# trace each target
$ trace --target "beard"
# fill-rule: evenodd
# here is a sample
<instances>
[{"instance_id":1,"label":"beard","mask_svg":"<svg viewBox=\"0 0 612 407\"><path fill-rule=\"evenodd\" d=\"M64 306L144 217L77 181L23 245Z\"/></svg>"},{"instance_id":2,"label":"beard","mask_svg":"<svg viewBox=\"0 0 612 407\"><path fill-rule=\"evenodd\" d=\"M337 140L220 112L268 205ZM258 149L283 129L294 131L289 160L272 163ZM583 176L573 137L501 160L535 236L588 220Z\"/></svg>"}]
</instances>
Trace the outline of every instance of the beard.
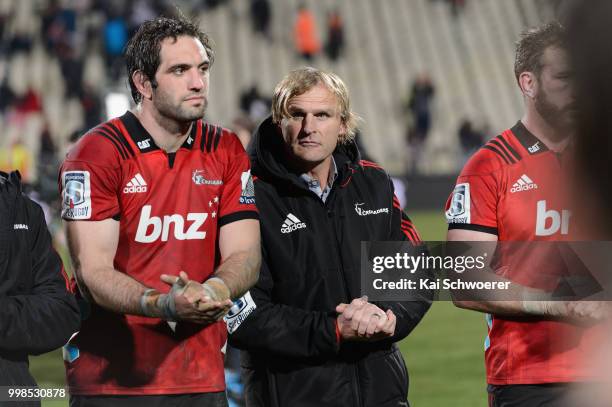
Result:
<instances>
[{"instance_id":1,"label":"beard","mask_svg":"<svg viewBox=\"0 0 612 407\"><path fill-rule=\"evenodd\" d=\"M559 107L550 101L547 95L541 88L535 100L535 109L550 127L564 131L569 131L573 129L575 122L575 111L571 105L567 105L563 107Z\"/></svg>"},{"instance_id":2,"label":"beard","mask_svg":"<svg viewBox=\"0 0 612 407\"><path fill-rule=\"evenodd\" d=\"M189 122L203 118L208 105L208 100L206 95L200 95L204 98L202 102L199 106L187 106L188 101L181 100L178 102L173 102L172 95L157 91L153 100L154 104L159 113L164 117L171 120L182 123Z\"/></svg>"}]
</instances>

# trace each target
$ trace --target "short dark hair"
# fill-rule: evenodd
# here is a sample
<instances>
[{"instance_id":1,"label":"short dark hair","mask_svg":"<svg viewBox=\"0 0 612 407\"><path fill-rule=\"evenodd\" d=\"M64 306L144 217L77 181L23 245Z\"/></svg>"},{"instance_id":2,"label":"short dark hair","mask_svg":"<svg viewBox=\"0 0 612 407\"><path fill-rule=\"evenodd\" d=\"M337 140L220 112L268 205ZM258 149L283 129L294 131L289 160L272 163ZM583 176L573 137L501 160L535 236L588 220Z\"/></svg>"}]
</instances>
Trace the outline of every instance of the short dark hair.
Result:
<instances>
[{"instance_id":1,"label":"short dark hair","mask_svg":"<svg viewBox=\"0 0 612 407\"><path fill-rule=\"evenodd\" d=\"M557 46L562 48L566 48L566 29L558 22L551 22L544 25L524 31L521 35L520 39L516 44L516 49L514 69L516 79L518 81L522 72L532 72L538 76L541 72L542 68L542 57L546 49L552 46Z\"/></svg>"},{"instance_id":2,"label":"short dark hair","mask_svg":"<svg viewBox=\"0 0 612 407\"><path fill-rule=\"evenodd\" d=\"M142 96L138 91L133 81L132 76L134 72L141 71L155 86L155 74L160 64L160 60L161 42L167 38L174 38L175 40L180 36L190 36L196 38L201 42L205 49L211 65L214 61L214 55L208 35L201 31L196 24L179 15L178 17L159 17L155 19L144 22L139 28L126 45L125 54L125 58L129 84L133 100L138 103L142 100Z\"/></svg>"}]
</instances>

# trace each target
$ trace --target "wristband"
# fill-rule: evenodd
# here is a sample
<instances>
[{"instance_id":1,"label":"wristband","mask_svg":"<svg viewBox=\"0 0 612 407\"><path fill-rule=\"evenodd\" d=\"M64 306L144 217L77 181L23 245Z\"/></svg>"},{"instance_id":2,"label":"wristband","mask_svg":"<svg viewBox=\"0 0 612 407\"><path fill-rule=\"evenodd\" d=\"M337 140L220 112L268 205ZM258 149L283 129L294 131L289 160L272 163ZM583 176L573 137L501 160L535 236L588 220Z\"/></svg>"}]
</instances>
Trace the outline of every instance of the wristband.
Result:
<instances>
[{"instance_id":1,"label":"wristband","mask_svg":"<svg viewBox=\"0 0 612 407\"><path fill-rule=\"evenodd\" d=\"M176 313L176 308L174 299L173 290L172 290L167 294L163 294L159 296L156 304L158 308L161 313L161 318L167 321L177 321L178 317Z\"/></svg>"},{"instance_id":2,"label":"wristband","mask_svg":"<svg viewBox=\"0 0 612 407\"><path fill-rule=\"evenodd\" d=\"M156 316L154 312L149 305L148 297L157 292L155 289L149 288L150 289L146 289L140 299L140 307L142 312L144 316L152 317Z\"/></svg>"},{"instance_id":3,"label":"wristband","mask_svg":"<svg viewBox=\"0 0 612 407\"><path fill-rule=\"evenodd\" d=\"M214 301L221 301L227 298L230 298L231 294L229 289L225 283L221 278L217 277L213 277L203 282L202 286L206 294ZM219 290L225 291L219 294ZM219 298L224 297L226 298Z\"/></svg>"}]
</instances>

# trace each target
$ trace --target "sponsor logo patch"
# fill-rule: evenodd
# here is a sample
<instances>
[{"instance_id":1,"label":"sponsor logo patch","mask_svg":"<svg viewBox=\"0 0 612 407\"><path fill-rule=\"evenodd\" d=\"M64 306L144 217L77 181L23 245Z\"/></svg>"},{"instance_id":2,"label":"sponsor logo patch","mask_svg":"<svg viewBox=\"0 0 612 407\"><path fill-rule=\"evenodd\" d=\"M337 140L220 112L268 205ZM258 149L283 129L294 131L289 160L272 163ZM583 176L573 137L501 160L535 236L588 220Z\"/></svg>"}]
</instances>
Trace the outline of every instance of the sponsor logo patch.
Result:
<instances>
[{"instance_id":1,"label":"sponsor logo patch","mask_svg":"<svg viewBox=\"0 0 612 407\"><path fill-rule=\"evenodd\" d=\"M239 201L242 204L255 204L255 195L254 186L250 170L247 171L242 173L241 176L241 182L242 190L241 195Z\"/></svg>"},{"instance_id":2,"label":"sponsor logo patch","mask_svg":"<svg viewBox=\"0 0 612 407\"><path fill-rule=\"evenodd\" d=\"M147 184L146 182L140 173L137 173L126 185L123 190L123 193L127 194L138 193L142 193L147 192Z\"/></svg>"},{"instance_id":3,"label":"sponsor logo patch","mask_svg":"<svg viewBox=\"0 0 612 407\"><path fill-rule=\"evenodd\" d=\"M354 207L357 214L361 216L375 215L383 213L389 214L389 209L387 208L381 208L373 210L361 208L364 203L355 203Z\"/></svg>"},{"instance_id":4,"label":"sponsor logo patch","mask_svg":"<svg viewBox=\"0 0 612 407\"><path fill-rule=\"evenodd\" d=\"M533 154L537 153L540 149L539 141L532 145L533 146L528 147L528 151L532 154Z\"/></svg>"},{"instance_id":5,"label":"sponsor logo patch","mask_svg":"<svg viewBox=\"0 0 612 407\"><path fill-rule=\"evenodd\" d=\"M538 188L537 184L530 179L526 174L524 174L519 178L518 178L516 182L515 182L510 190L511 193L521 192L522 191L526 191Z\"/></svg>"},{"instance_id":6,"label":"sponsor logo patch","mask_svg":"<svg viewBox=\"0 0 612 407\"><path fill-rule=\"evenodd\" d=\"M66 219L77 220L86 219L90 219L92 210L91 199L90 172L86 171L67 171L62 174L62 211L61 216Z\"/></svg>"},{"instance_id":7,"label":"sponsor logo patch","mask_svg":"<svg viewBox=\"0 0 612 407\"><path fill-rule=\"evenodd\" d=\"M256 309L256 305L251 296L249 291L244 296L234 301L234 304L228 313L224 318L224 320L226 323L228 332L231 334L236 331L245 319Z\"/></svg>"},{"instance_id":8,"label":"sponsor logo patch","mask_svg":"<svg viewBox=\"0 0 612 407\"><path fill-rule=\"evenodd\" d=\"M290 233L294 231L299 229L306 228L306 224L300 220L294 215L291 213L289 213L283 223L281 227L281 233Z\"/></svg>"},{"instance_id":9,"label":"sponsor logo patch","mask_svg":"<svg viewBox=\"0 0 612 407\"><path fill-rule=\"evenodd\" d=\"M140 141L137 142L137 144L140 150L144 150L145 149L150 148L150 140L148 137L147 139Z\"/></svg>"},{"instance_id":10,"label":"sponsor logo patch","mask_svg":"<svg viewBox=\"0 0 612 407\"><path fill-rule=\"evenodd\" d=\"M469 183L456 184L453 194L449 209L445 213L448 223L464 223L469 224L471 219L470 208L470 187Z\"/></svg>"},{"instance_id":11,"label":"sponsor logo patch","mask_svg":"<svg viewBox=\"0 0 612 407\"><path fill-rule=\"evenodd\" d=\"M192 174L192 180L195 185L222 185L224 181L220 180L210 180L205 178L205 171L203 170L194 170Z\"/></svg>"}]
</instances>

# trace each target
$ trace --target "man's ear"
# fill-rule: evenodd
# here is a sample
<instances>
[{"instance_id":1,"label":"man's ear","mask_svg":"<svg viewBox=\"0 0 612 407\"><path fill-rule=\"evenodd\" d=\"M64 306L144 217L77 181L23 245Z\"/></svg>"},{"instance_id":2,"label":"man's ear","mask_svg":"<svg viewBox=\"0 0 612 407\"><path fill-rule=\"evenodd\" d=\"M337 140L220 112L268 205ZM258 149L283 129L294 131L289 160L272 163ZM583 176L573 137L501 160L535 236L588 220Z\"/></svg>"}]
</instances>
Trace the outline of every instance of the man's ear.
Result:
<instances>
[{"instance_id":1,"label":"man's ear","mask_svg":"<svg viewBox=\"0 0 612 407\"><path fill-rule=\"evenodd\" d=\"M138 70L132 74L132 79L135 86L138 91L144 99L151 99L152 95L153 87L151 81L142 71Z\"/></svg>"},{"instance_id":2,"label":"man's ear","mask_svg":"<svg viewBox=\"0 0 612 407\"><path fill-rule=\"evenodd\" d=\"M526 71L521 73L518 81L523 95L532 99L537 96L538 84L538 80L535 74L531 72Z\"/></svg>"}]
</instances>

